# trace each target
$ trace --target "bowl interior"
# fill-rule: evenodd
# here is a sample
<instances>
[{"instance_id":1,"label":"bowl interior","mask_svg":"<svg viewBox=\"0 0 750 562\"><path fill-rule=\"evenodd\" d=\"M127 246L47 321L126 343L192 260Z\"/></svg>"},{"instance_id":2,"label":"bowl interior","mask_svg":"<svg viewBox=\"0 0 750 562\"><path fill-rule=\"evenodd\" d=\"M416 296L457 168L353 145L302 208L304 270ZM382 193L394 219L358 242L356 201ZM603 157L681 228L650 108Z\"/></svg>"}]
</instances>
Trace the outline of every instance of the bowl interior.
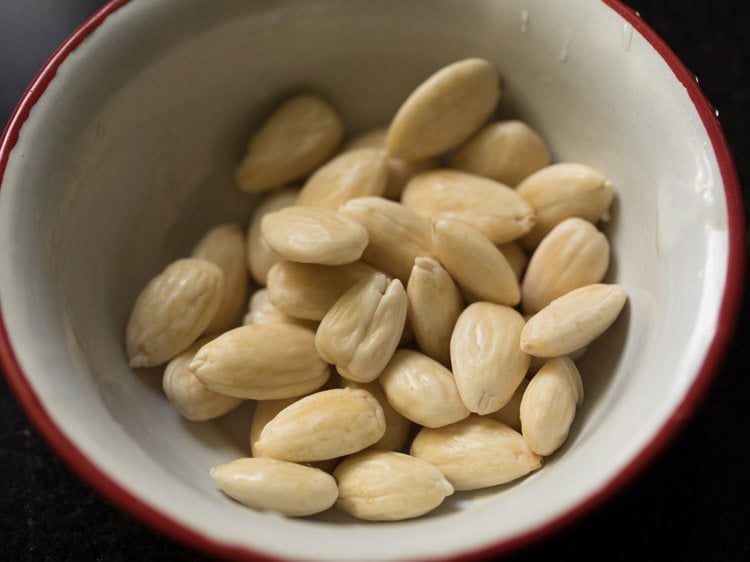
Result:
<instances>
[{"instance_id":1,"label":"bowl interior","mask_svg":"<svg viewBox=\"0 0 750 562\"><path fill-rule=\"evenodd\" d=\"M392 559L457 555L515 537L556 518L606 486L653 437L685 396L715 331L727 265L727 213L721 179L707 134L688 94L653 47L608 6L598 1L452 2L317 0L313 2L163 0L159 3L133 0L114 13L65 61L26 121L5 170L0 198L0 293L5 324L19 363L47 412L78 449L119 485L185 527L213 541L276 556L317 559ZM407 93L438 67L469 56L485 57L498 65L505 87L499 115L523 118L548 141L556 161L579 161L597 168L613 181L617 193L611 220L604 228L613 244L609 279L626 287L630 301L615 325L594 345L581 364L586 396L567 444L533 475L507 486L453 496L436 512L420 520L389 524L365 524L331 512L308 521L252 512L220 495L208 475L209 467L247 454L250 404L213 423L187 423L169 406L160 389L160 369L133 374L124 356L123 333L131 305L145 282L171 260L186 254L206 229L222 221L248 222L255 200L234 188L231 174L255 125L286 94L302 90L320 91L340 110L351 133L388 122Z\"/></svg>"}]
</instances>

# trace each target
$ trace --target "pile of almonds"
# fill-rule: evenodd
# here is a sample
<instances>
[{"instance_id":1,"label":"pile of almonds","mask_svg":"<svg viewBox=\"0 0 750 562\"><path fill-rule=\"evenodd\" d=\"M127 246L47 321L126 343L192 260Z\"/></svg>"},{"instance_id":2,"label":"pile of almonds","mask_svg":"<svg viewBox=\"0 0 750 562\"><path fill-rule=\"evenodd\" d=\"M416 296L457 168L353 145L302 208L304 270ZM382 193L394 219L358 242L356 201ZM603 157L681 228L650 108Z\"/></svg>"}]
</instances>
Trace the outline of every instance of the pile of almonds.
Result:
<instances>
[{"instance_id":1,"label":"pile of almonds","mask_svg":"<svg viewBox=\"0 0 750 562\"><path fill-rule=\"evenodd\" d=\"M235 177L245 192L269 192L257 207L246 234L239 225L220 225L207 233L188 258L174 261L146 285L136 302L127 327L126 344L131 367L148 367L167 363L162 384L167 396L181 414L191 420L208 420L225 414L245 400L257 401L250 431L251 456L212 469L211 475L226 494L249 506L293 516L310 515L332 507L365 520L397 520L419 516L437 507L453 491L472 490L509 482L535 470L564 443L583 396L582 380L574 362L616 320L627 298L618 285L600 284L609 266L609 242L594 224L606 218L613 196L612 186L599 172L579 163L552 164L545 142L523 122L513 120L486 124L501 97L498 72L486 60L468 59L444 67L417 88L398 111L390 126L360 135L337 153L344 134L343 121L328 103L313 95L297 95L276 109L253 136ZM252 296L242 326L238 327L249 293L248 270L260 288ZM302 188L288 187L303 179Z\"/></svg>"}]
</instances>

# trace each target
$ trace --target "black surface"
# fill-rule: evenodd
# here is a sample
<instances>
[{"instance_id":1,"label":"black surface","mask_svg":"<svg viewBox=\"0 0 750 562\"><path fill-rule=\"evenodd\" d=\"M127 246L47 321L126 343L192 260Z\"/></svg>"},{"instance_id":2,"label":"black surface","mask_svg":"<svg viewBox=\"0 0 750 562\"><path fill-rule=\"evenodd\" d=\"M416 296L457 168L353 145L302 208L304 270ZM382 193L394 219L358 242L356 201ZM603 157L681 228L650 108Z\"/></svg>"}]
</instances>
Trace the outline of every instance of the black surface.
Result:
<instances>
[{"instance_id":1,"label":"black surface","mask_svg":"<svg viewBox=\"0 0 750 562\"><path fill-rule=\"evenodd\" d=\"M733 345L724 366L693 420L658 459L612 500L559 533L510 557L516 561L556 558L624 560L706 560L729 561L750 560L750 438L750 385L747 340L750 318L745 306ZM4 379L0 381L0 559L9 560L204 560L204 556L163 538L104 501L68 470L41 440L13 398ZM747 103L750 88L745 72L750 54L746 33L749 11L742 0L709 1L635 0L628 2L661 35L699 79L708 98L721 113L721 119L734 154L742 183L750 181ZM55 48L79 23L104 2L93 0L0 0L0 122L5 122L29 81ZM746 209L749 194L744 191Z\"/></svg>"}]
</instances>

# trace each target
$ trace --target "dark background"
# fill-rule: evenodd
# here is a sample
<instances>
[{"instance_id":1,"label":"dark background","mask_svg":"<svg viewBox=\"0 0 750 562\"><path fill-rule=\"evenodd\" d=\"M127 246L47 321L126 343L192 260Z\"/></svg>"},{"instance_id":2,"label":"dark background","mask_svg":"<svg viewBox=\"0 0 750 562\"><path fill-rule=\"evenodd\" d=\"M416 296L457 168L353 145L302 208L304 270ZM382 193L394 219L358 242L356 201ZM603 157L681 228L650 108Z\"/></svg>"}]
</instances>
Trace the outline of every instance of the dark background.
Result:
<instances>
[{"instance_id":1,"label":"dark background","mask_svg":"<svg viewBox=\"0 0 750 562\"><path fill-rule=\"evenodd\" d=\"M749 362L747 339L750 317L744 306L734 343L716 380L693 419L661 456L612 500L560 532L509 557L517 561L554 558L603 559L613 561L650 559L737 561L750 560L750 374L744 372ZM65 467L39 437L0 378L0 558L7 560L206 560L204 556L187 549L151 531L99 497ZM700 80L701 87L718 111L734 155L742 184L750 180L747 102L750 85L745 73L750 57L747 30L750 12L744 0L694 0L683 2L671 0L627 1L659 33ZM104 1L100 0L0 0L0 124L5 123L29 81L60 42ZM743 190L746 210L748 206L748 190Z\"/></svg>"}]
</instances>

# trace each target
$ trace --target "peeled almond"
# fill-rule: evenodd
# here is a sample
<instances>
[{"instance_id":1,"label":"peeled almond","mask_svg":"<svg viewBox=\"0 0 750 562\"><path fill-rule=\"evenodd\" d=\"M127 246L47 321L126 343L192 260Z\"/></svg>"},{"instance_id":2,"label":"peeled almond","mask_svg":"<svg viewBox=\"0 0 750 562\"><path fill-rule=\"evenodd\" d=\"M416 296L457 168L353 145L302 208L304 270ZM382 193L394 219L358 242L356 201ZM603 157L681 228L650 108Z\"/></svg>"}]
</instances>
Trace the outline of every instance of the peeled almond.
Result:
<instances>
[{"instance_id":1,"label":"peeled almond","mask_svg":"<svg viewBox=\"0 0 750 562\"><path fill-rule=\"evenodd\" d=\"M420 516L438 507L454 490L439 469L429 463L405 454L388 451L368 450L346 459L333 471L339 487L339 497L335 504L337 509L359 519L374 521L392 521L408 519Z\"/></svg>"},{"instance_id":2,"label":"peeled almond","mask_svg":"<svg viewBox=\"0 0 750 562\"><path fill-rule=\"evenodd\" d=\"M273 265L283 259L280 255L273 251L262 236L261 227L262 218L267 214L295 204L298 196L299 190L295 188L288 188L267 194L257 207L250 222L247 233L247 265L254 280L261 286L265 286L268 272Z\"/></svg>"},{"instance_id":3,"label":"peeled almond","mask_svg":"<svg viewBox=\"0 0 750 562\"><path fill-rule=\"evenodd\" d=\"M334 154L343 136L344 129L342 120L333 108L323 99L315 95L301 94L286 101L271 114L251 139L245 156L236 171L235 178L241 190L251 192L260 192L281 187L290 182L307 176Z\"/></svg>"},{"instance_id":4,"label":"peeled almond","mask_svg":"<svg viewBox=\"0 0 750 562\"><path fill-rule=\"evenodd\" d=\"M433 222L433 244L436 255L446 269L471 299L513 306L519 303L521 297L518 280L510 264L501 251L485 236L476 230L461 223L438 219Z\"/></svg>"},{"instance_id":5,"label":"peeled almond","mask_svg":"<svg viewBox=\"0 0 750 562\"><path fill-rule=\"evenodd\" d=\"M449 161L451 167L492 179L510 186L514 186L534 172L549 164L550 160L550 153L542 138L526 124L516 119L489 124L483 128L456 151Z\"/></svg>"},{"instance_id":6,"label":"peeled almond","mask_svg":"<svg viewBox=\"0 0 750 562\"><path fill-rule=\"evenodd\" d=\"M367 231L355 220L343 214L325 209L311 207L293 206L265 215L261 222L261 231L267 243L273 250L286 259L301 263L310 263L324 265L342 265L358 261L368 242Z\"/></svg>"},{"instance_id":7,"label":"peeled almond","mask_svg":"<svg viewBox=\"0 0 750 562\"><path fill-rule=\"evenodd\" d=\"M569 217L578 217L593 223L609 220L608 212L613 199L613 185L601 173L586 165L575 163L559 163L545 167L523 180L516 188L517 193L533 208L537 219L534 228L520 241L528 248L533 248L558 224Z\"/></svg>"},{"instance_id":8,"label":"peeled almond","mask_svg":"<svg viewBox=\"0 0 750 562\"><path fill-rule=\"evenodd\" d=\"M613 284L593 284L572 291L556 299L528 320L521 335L520 346L528 354L540 357L556 357L569 354L588 345L605 331L617 319L625 304L627 296L623 288Z\"/></svg>"},{"instance_id":9,"label":"peeled almond","mask_svg":"<svg viewBox=\"0 0 750 562\"><path fill-rule=\"evenodd\" d=\"M402 195L402 204L415 213L429 219L440 218L460 222L481 232L495 244L503 244L524 235L532 229L535 220L532 208L515 190L501 183L469 173L446 169L439 169L423 172L413 177L406 186Z\"/></svg>"},{"instance_id":10,"label":"peeled almond","mask_svg":"<svg viewBox=\"0 0 750 562\"><path fill-rule=\"evenodd\" d=\"M277 459L298 462L307 462L324 460L351 454L363 450L381 439L385 432L385 420L383 411L377 400L368 391L346 388L321 391L302 398L284 409L265 425L253 447L260 454Z\"/></svg>"},{"instance_id":11,"label":"peeled almond","mask_svg":"<svg viewBox=\"0 0 750 562\"><path fill-rule=\"evenodd\" d=\"M208 260L221 268L225 279L224 290L222 300L218 310L206 330L207 334L220 333L237 326L246 303L249 283L248 274L245 264L245 257L246 253L244 232L238 224L223 224L209 230L193 249L192 257Z\"/></svg>"},{"instance_id":12,"label":"peeled almond","mask_svg":"<svg viewBox=\"0 0 750 562\"><path fill-rule=\"evenodd\" d=\"M583 398L583 388L580 376L574 363L567 357L552 358L537 372L528 385L523 395L520 406L520 419L524 438L531 449L539 455L546 456L556 451L566 440L577 409Z\"/></svg>"},{"instance_id":13,"label":"peeled almond","mask_svg":"<svg viewBox=\"0 0 750 562\"><path fill-rule=\"evenodd\" d=\"M210 471L211 476L224 493L246 506L259 510L277 512L287 516L296 517L309 516L326 510L333 505L338 497L338 487L334 478L321 470L303 465L266 458L242 458L214 468Z\"/></svg>"},{"instance_id":14,"label":"peeled almond","mask_svg":"<svg viewBox=\"0 0 750 562\"><path fill-rule=\"evenodd\" d=\"M506 425L490 418L472 415L464 420L451 425L439 428L422 428L412 443L411 453L414 457L424 460L438 468L457 491L481 489L513 481L541 467L541 458L531 450L520 434Z\"/></svg>"},{"instance_id":15,"label":"peeled almond","mask_svg":"<svg viewBox=\"0 0 750 562\"><path fill-rule=\"evenodd\" d=\"M386 149L389 155L409 161L420 160L437 156L458 145L479 129L495 108L500 98L500 77L494 66L485 59L472 58L456 62L441 69L416 88L399 109L389 128L386 143Z\"/></svg>"}]
</instances>

